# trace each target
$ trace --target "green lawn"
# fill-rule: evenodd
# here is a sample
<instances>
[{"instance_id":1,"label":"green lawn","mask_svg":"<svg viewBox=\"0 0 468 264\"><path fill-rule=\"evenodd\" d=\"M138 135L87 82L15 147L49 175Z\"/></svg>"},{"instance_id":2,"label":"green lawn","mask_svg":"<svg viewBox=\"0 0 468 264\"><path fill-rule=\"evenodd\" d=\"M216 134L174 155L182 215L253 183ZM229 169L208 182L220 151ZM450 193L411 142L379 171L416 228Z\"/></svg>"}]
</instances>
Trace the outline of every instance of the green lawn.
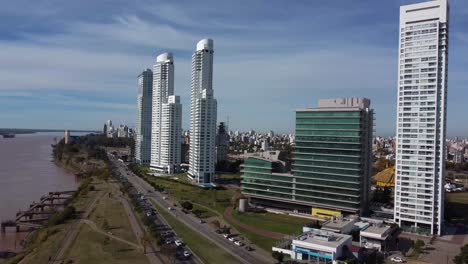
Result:
<instances>
[{"instance_id":1,"label":"green lawn","mask_svg":"<svg viewBox=\"0 0 468 264\"><path fill-rule=\"evenodd\" d=\"M131 242L138 244L138 238L134 234L132 229L131 229L128 217L123 206L119 201L112 197L109 197L106 193L99 201L90 217L90 220L94 221L98 227L104 231L110 231L114 235L124 239ZM105 184L102 190L108 193L111 189L117 190L117 187L110 184Z\"/></svg>"},{"instance_id":2,"label":"green lawn","mask_svg":"<svg viewBox=\"0 0 468 264\"><path fill-rule=\"evenodd\" d=\"M100 264L122 264L126 263L139 264L145 264L149 263L147 257L140 251L124 243L111 239L104 235L96 232L86 225L82 225L76 240L66 253L64 258L66 263L71 259L73 263Z\"/></svg>"},{"instance_id":3,"label":"green lawn","mask_svg":"<svg viewBox=\"0 0 468 264\"><path fill-rule=\"evenodd\" d=\"M250 242L254 244L253 248L254 247L258 247L268 252L271 252L272 247L275 246L278 241L274 239L258 235L248 230L244 229L237 225L226 220L232 226L241 233L241 235L246 237Z\"/></svg>"},{"instance_id":4,"label":"green lawn","mask_svg":"<svg viewBox=\"0 0 468 264\"><path fill-rule=\"evenodd\" d=\"M241 173L238 173L234 174L223 174L219 175L219 178L222 179L240 179L241 175Z\"/></svg>"},{"instance_id":5,"label":"green lawn","mask_svg":"<svg viewBox=\"0 0 468 264\"><path fill-rule=\"evenodd\" d=\"M234 219L235 218L241 222L255 227L267 230L285 234L296 234L301 232L303 226L312 222L313 220L297 217L287 215L283 215L270 213L239 213L236 209L233 212Z\"/></svg>"},{"instance_id":6,"label":"green lawn","mask_svg":"<svg viewBox=\"0 0 468 264\"><path fill-rule=\"evenodd\" d=\"M157 209L160 215L164 217L171 226L182 239L199 258L205 263L213 263L234 264L241 263L237 259L221 248L214 243L202 236L181 222L179 220L156 203L152 202Z\"/></svg>"},{"instance_id":7,"label":"green lawn","mask_svg":"<svg viewBox=\"0 0 468 264\"><path fill-rule=\"evenodd\" d=\"M215 210L221 214L223 214L226 207L230 204L231 200L234 195L232 191L224 190L206 190L194 185L187 184L181 183L174 181L170 181L156 177L146 176L145 178L147 182L152 182L160 186L164 187L166 191L178 201L189 200L203 205L211 208Z\"/></svg>"},{"instance_id":8,"label":"green lawn","mask_svg":"<svg viewBox=\"0 0 468 264\"><path fill-rule=\"evenodd\" d=\"M468 192L459 192L455 193L446 193L446 206L445 211L446 219L451 222L458 222L468 224Z\"/></svg>"}]
</instances>

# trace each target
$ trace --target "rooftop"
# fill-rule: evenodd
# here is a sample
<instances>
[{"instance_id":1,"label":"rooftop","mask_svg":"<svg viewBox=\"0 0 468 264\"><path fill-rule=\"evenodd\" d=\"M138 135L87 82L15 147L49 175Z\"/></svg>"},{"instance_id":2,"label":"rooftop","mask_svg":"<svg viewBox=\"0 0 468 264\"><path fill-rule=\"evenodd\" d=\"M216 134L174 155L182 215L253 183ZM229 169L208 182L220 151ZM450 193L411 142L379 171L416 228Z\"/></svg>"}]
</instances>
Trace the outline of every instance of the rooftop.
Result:
<instances>
[{"instance_id":1,"label":"rooftop","mask_svg":"<svg viewBox=\"0 0 468 264\"><path fill-rule=\"evenodd\" d=\"M357 220L357 218L346 218L340 217L342 218L333 219L326 222L322 225L322 229L326 230L335 231L340 231L345 227L349 225L354 225L354 224Z\"/></svg>"},{"instance_id":2,"label":"rooftop","mask_svg":"<svg viewBox=\"0 0 468 264\"><path fill-rule=\"evenodd\" d=\"M367 237L384 240L390 235L392 228L391 226L387 225L371 225L365 229L361 231L360 235L366 237Z\"/></svg>"},{"instance_id":3,"label":"rooftop","mask_svg":"<svg viewBox=\"0 0 468 264\"><path fill-rule=\"evenodd\" d=\"M312 229L312 230L304 233L295 239L293 240L293 244L300 245L300 244L304 245L305 243L314 244L322 246L333 247L335 248L340 246L353 237L349 236L351 235L346 235L322 230L318 229Z\"/></svg>"}]
</instances>

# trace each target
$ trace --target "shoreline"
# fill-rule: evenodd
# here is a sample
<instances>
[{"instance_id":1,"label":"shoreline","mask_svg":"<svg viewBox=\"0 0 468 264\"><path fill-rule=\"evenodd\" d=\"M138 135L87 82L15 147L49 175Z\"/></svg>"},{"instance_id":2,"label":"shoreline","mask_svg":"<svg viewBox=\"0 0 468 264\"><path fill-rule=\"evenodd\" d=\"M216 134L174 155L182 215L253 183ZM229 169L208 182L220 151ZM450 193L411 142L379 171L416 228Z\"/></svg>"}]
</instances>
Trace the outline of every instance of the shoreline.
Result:
<instances>
[{"instance_id":1,"label":"shoreline","mask_svg":"<svg viewBox=\"0 0 468 264\"><path fill-rule=\"evenodd\" d=\"M14 231L13 232L11 228L7 228L6 232L0 234L2 240L2 244L0 248L0 251L9 252L13 252L17 254L21 253L26 249L25 245L30 237L39 229L21 230L18 232ZM57 161L53 158L50 162L54 163L54 165L63 170L67 173L71 174L79 180L77 181L81 181L81 177L80 173L77 168L64 164L61 162ZM0 264L5 259L0 258ZM12 216L13 221L17 216ZM59 191L70 191L68 190L56 190ZM18 208L18 210L22 210L25 208ZM79 187L79 183L76 189L77 191ZM14 246L12 249L12 244Z\"/></svg>"}]
</instances>

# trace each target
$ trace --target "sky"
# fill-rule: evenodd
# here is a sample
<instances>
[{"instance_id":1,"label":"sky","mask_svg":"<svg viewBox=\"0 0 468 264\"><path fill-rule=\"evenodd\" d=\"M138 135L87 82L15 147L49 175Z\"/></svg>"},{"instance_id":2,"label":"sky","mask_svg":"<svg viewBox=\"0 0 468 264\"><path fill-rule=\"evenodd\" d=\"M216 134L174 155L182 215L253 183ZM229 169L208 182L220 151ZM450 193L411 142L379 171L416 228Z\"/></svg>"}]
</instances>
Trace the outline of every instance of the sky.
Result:
<instances>
[{"instance_id":1,"label":"sky","mask_svg":"<svg viewBox=\"0 0 468 264\"><path fill-rule=\"evenodd\" d=\"M37 1L21 0L10 1L0 0L0 127L20 128L101 129L106 120L111 119L113 123L134 126L136 118L137 75L147 68L151 68L158 53L174 52L175 68L175 93L181 96L183 107L183 128L189 128L191 56L199 39L210 38L214 39L214 93L218 103L218 121L228 121L230 130L272 131L283 133L294 133L294 110L316 106L319 98L355 97L370 98L376 114L375 129L377 135L394 136L396 118L397 72L399 6L422 1L414 0L359 0L354 1L340 0L321 1L299 0L292 1L250 0L198 0L161 1L151 0L86 0L74 1L52 0ZM468 98L468 0L450 0L450 18L448 96L448 136L468 136L468 125L465 105Z\"/></svg>"}]
</instances>

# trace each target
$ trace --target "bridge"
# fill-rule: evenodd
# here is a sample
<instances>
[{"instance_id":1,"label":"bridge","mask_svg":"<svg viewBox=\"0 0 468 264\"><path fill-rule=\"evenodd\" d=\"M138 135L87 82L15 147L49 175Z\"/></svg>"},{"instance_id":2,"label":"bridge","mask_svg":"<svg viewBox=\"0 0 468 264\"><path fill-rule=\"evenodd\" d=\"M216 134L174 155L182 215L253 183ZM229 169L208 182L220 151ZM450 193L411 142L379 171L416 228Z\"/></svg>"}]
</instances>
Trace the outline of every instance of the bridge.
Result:
<instances>
[{"instance_id":1,"label":"bridge","mask_svg":"<svg viewBox=\"0 0 468 264\"><path fill-rule=\"evenodd\" d=\"M65 207L76 191L63 191L61 192L50 192L46 195L42 196L39 202L32 202L27 210L23 211L19 211L16 215L15 220L9 220L1 222L1 232L5 233L7 227L16 227L16 231L19 232L21 229L21 227L27 228L31 228L36 229L41 227L48 221L50 217L56 213L61 209Z\"/></svg>"}]
</instances>

